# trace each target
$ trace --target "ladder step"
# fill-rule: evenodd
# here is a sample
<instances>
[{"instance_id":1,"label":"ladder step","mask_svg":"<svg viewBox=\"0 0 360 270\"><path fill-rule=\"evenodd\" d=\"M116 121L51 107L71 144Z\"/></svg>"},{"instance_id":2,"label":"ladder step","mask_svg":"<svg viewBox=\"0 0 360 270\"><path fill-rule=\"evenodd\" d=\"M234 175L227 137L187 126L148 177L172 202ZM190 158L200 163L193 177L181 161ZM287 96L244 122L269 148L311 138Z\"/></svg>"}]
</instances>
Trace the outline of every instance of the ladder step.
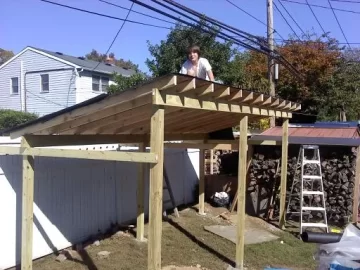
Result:
<instances>
[{"instance_id":1,"label":"ladder step","mask_svg":"<svg viewBox=\"0 0 360 270\"><path fill-rule=\"evenodd\" d=\"M316 164L320 165L320 161L318 160L303 160L303 164Z\"/></svg>"},{"instance_id":2,"label":"ladder step","mask_svg":"<svg viewBox=\"0 0 360 270\"><path fill-rule=\"evenodd\" d=\"M324 195L324 193L320 191L303 191L303 195Z\"/></svg>"},{"instance_id":3,"label":"ladder step","mask_svg":"<svg viewBox=\"0 0 360 270\"><path fill-rule=\"evenodd\" d=\"M327 224L323 223L302 223L302 226L305 227L315 227L326 228L328 227Z\"/></svg>"},{"instance_id":4,"label":"ladder step","mask_svg":"<svg viewBox=\"0 0 360 270\"><path fill-rule=\"evenodd\" d=\"M322 179L322 176L308 175L303 175L303 178L310 179Z\"/></svg>"},{"instance_id":5,"label":"ladder step","mask_svg":"<svg viewBox=\"0 0 360 270\"><path fill-rule=\"evenodd\" d=\"M302 210L305 211L325 211L325 208L321 207L302 207Z\"/></svg>"},{"instance_id":6,"label":"ladder step","mask_svg":"<svg viewBox=\"0 0 360 270\"><path fill-rule=\"evenodd\" d=\"M320 148L316 145L303 145L302 148L307 149L317 149Z\"/></svg>"}]
</instances>

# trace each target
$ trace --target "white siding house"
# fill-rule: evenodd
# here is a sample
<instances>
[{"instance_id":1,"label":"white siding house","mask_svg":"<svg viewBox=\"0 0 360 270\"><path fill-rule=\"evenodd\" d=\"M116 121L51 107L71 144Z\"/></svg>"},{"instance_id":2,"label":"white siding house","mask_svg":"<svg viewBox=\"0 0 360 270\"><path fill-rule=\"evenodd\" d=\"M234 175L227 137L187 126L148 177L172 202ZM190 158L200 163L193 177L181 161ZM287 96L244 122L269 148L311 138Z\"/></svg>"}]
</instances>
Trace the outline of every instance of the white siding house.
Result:
<instances>
[{"instance_id":1,"label":"white siding house","mask_svg":"<svg viewBox=\"0 0 360 270\"><path fill-rule=\"evenodd\" d=\"M31 47L27 47L0 67L0 108L5 109L10 109L35 113L41 116L66 108L105 92L106 86L114 83L111 79L113 73L118 73L128 77L136 72L121 68L112 65L89 60L79 57L65 55L59 52L52 52Z\"/></svg>"}]
</instances>

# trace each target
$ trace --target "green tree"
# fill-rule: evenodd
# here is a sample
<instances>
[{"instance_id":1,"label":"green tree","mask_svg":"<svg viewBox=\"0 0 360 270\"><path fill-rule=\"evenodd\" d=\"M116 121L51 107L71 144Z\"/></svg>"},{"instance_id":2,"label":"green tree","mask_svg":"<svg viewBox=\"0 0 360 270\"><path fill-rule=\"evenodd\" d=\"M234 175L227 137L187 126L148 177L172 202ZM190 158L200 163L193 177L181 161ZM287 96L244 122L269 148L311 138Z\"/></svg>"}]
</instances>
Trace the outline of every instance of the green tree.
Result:
<instances>
[{"instance_id":1,"label":"green tree","mask_svg":"<svg viewBox=\"0 0 360 270\"><path fill-rule=\"evenodd\" d=\"M329 80L327 85L328 89L328 94L324 95L324 99L321 103L321 108L319 111L319 118L330 121L339 120L339 115L341 110L344 110L346 114L347 120L359 120L360 112L359 103L360 105L360 61L359 63L360 55L360 49L354 49L351 51L344 51L337 66L337 68L333 75Z\"/></svg>"},{"instance_id":2,"label":"green tree","mask_svg":"<svg viewBox=\"0 0 360 270\"><path fill-rule=\"evenodd\" d=\"M3 130L11 128L27 122L30 121L37 119L39 117L35 114L29 113L11 110L5 109L1 109L0 112L0 130Z\"/></svg>"},{"instance_id":3,"label":"green tree","mask_svg":"<svg viewBox=\"0 0 360 270\"><path fill-rule=\"evenodd\" d=\"M142 73L137 73L133 75L128 77L127 77L120 74L115 74L113 75L113 79L116 84L110 85L108 88L108 92L109 94L113 94L129 89L131 89L144 82L150 78L148 77Z\"/></svg>"},{"instance_id":4,"label":"green tree","mask_svg":"<svg viewBox=\"0 0 360 270\"><path fill-rule=\"evenodd\" d=\"M0 65L1 65L7 61L14 56L14 53L11 51L10 51L0 48Z\"/></svg>"},{"instance_id":5,"label":"green tree","mask_svg":"<svg viewBox=\"0 0 360 270\"><path fill-rule=\"evenodd\" d=\"M121 58L119 59L116 58L114 53L111 53L110 52L109 57L114 59L114 64L119 67L135 70L137 72L139 71L139 67L131 61L129 60L125 60ZM91 52L85 55L85 58L91 60L99 62L105 62L105 61L108 55L99 53L97 50L93 49Z\"/></svg>"},{"instance_id":6,"label":"green tree","mask_svg":"<svg viewBox=\"0 0 360 270\"><path fill-rule=\"evenodd\" d=\"M339 69L342 57L341 48L336 40L328 37L317 37L312 35L310 36L304 36L304 40L289 40L276 48L297 70L304 80L299 80L295 75L281 65L279 71L279 79L276 83L276 93L279 97L301 103L303 112L307 113L324 115L323 111L325 107L324 100L331 97L330 93L334 91L332 88L336 83L330 81L336 79L334 76ZM246 73L245 86L265 92L268 92L267 72L267 60L266 56L255 52L249 52L250 56L246 59L245 69Z\"/></svg>"},{"instance_id":7,"label":"green tree","mask_svg":"<svg viewBox=\"0 0 360 270\"><path fill-rule=\"evenodd\" d=\"M234 50L231 43L221 43L215 38L219 30L211 25L211 34L206 33L202 30L209 30L208 25L201 21L198 25L191 27L176 25L167 36L166 40L162 40L158 45L151 44L148 40L148 48L152 58L146 60L146 64L154 77L165 75L171 73L178 73L182 65L187 58L187 47L195 44L201 47L201 52L203 57L207 58L212 66L215 78L220 79L229 67L229 62L234 54Z\"/></svg>"}]
</instances>

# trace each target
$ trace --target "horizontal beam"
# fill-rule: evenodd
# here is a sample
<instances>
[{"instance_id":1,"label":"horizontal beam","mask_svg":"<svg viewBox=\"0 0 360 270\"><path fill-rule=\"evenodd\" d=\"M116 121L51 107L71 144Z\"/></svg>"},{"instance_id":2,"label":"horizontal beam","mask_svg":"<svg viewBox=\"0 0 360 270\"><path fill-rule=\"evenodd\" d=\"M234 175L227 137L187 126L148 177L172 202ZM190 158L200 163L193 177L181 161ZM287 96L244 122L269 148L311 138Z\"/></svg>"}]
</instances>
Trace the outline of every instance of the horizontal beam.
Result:
<instances>
[{"instance_id":1,"label":"horizontal beam","mask_svg":"<svg viewBox=\"0 0 360 270\"><path fill-rule=\"evenodd\" d=\"M145 134L130 134L108 135L102 135L26 135L27 139L31 144L32 147L64 146L79 145L104 144L117 143L141 143L149 141L149 135ZM201 140L207 138L207 134L165 134L165 141L190 140Z\"/></svg>"},{"instance_id":2,"label":"horizontal beam","mask_svg":"<svg viewBox=\"0 0 360 270\"><path fill-rule=\"evenodd\" d=\"M226 143L223 144L219 143L200 143L195 144L191 143L165 143L164 146L164 148L177 148L184 149L189 148L202 149L207 150L205 149L224 150L238 150L238 143L234 143L230 144Z\"/></svg>"},{"instance_id":3,"label":"horizontal beam","mask_svg":"<svg viewBox=\"0 0 360 270\"><path fill-rule=\"evenodd\" d=\"M195 140L191 141L186 141L179 143L167 143L165 144L165 148L189 148L202 149L233 150L238 150L238 140L208 140L204 143L203 141ZM282 145L281 141L265 140L248 140L248 144L251 145L266 145L273 146Z\"/></svg>"},{"instance_id":4,"label":"horizontal beam","mask_svg":"<svg viewBox=\"0 0 360 270\"><path fill-rule=\"evenodd\" d=\"M281 141L267 140L249 140L248 143L250 145L268 145L273 146L282 145L282 142Z\"/></svg>"},{"instance_id":5,"label":"horizontal beam","mask_svg":"<svg viewBox=\"0 0 360 270\"><path fill-rule=\"evenodd\" d=\"M79 145L99 144L120 143L135 143L142 142L148 138L146 135L26 135L27 139L32 147L62 146Z\"/></svg>"},{"instance_id":6,"label":"horizontal beam","mask_svg":"<svg viewBox=\"0 0 360 270\"><path fill-rule=\"evenodd\" d=\"M150 163L157 163L157 156L153 153L126 152L112 151L105 151L83 150L54 149L36 148L10 147L12 146L0 146L0 152L9 155L16 155L35 156L46 157L69 158L88 159L93 160L97 160L120 161L127 162Z\"/></svg>"},{"instance_id":7,"label":"horizontal beam","mask_svg":"<svg viewBox=\"0 0 360 270\"><path fill-rule=\"evenodd\" d=\"M292 113L276 110L248 105L238 104L231 104L215 100L198 98L184 96L182 95L176 95L168 94L164 91L162 92L154 88L152 93L153 97L153 104L158 105L179 107L193 109L198 109L212 111L226 112L231 113L252 115L268 117L274 116L278 117L287 118L292 118Z\"/></svg>"}]
</instances>

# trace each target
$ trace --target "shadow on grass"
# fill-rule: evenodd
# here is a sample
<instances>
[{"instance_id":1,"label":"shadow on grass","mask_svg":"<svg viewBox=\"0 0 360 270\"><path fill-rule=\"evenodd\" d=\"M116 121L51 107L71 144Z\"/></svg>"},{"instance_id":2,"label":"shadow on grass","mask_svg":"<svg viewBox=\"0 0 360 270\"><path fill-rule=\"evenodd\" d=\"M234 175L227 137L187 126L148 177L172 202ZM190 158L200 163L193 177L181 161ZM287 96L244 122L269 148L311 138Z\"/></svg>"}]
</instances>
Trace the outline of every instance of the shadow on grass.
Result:
<instances>
[{"instance_id":1,"label":"shadow on grass","mask_svg":"<svg viewBox=\"0 0 360 270\"><path fill-rule=\"evenodd\" d=\"M82 264L87 266L88 270L98 270L97 266L96 266L91 258L85 249L81 249L83 250L78 251L78 253L82 259L82 261L77 260L73 259L71 259L71 260Z\"/></svg>"},{"instance_id":2,"label":"shadow on grass","mask_svg":"<svg viewBox=\"0 0 360 270\"><path fill-rule=\"evenodd\" d=\"M235 264L232 260L223 255L198 239L187 230L177 223L172 220L173 219L167 219L168 223L178 230L191 240L193 242L200 246L202 248L206 250L211 253L217 257L221 260L229 264L234 266Z\"/></svg>"},{"instance_id":3,"label":"shadow on grass","mask_svg":"<svg viewBox=\"0 0 360 270\"><path fill-rule=\"evenodd\" d=\"M89 270L98 270L97 266L96 266L91 258L85 249L81 249L83 250L78 251L78 253L80 256L82 260L77 260L79 259L74 258L68 253L66 253L64 254L67 259L68 260L73 262L78 263L87 267L88 269Z\"/></svg>"}]
</instances>

